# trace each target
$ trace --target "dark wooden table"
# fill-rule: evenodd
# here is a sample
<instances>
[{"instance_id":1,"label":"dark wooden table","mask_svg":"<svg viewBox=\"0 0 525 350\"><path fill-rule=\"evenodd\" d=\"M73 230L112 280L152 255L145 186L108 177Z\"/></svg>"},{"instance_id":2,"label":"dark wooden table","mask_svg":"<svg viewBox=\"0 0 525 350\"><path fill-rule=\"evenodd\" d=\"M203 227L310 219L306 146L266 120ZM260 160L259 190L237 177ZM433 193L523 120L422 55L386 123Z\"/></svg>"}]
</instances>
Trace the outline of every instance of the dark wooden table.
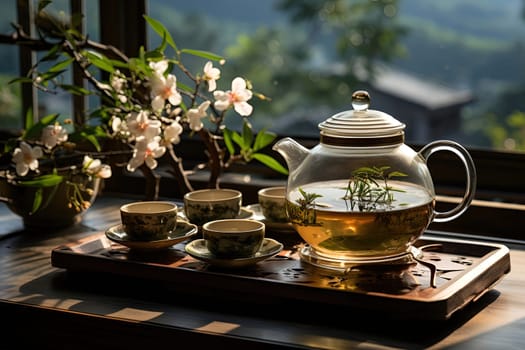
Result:
<instances>
[{"instance_id":1,"label":"dark wooden table","mask_svg":"<svg viewBox=\"0 0 525 350\"><path fill-rule=\"evenodd\" d=\"M120 276L104 275L74 274L51 265L51 251L58 246L76 242L99 232L119 222L118 207L131 198L105 196L98 198L80 225L60 231L24 232L22 222L1 203L0 208L0 313L4 325L1 333L0 348L5 349L33 346L37 348L70 349L130 349L191 347L197 349L212 345L214 349L259 349L263 348L342 349L358 348L375 349L440 349L444 348L471 349L525 349L525 252L520 242L504 242L511 250L511 271L491 290L446 321L397 320L396 316L381 318L361 313L292 303L276 307L263 301L247 303L234 299L205 298L177 293L175 289Z\"/></svg>"}]
</instances>

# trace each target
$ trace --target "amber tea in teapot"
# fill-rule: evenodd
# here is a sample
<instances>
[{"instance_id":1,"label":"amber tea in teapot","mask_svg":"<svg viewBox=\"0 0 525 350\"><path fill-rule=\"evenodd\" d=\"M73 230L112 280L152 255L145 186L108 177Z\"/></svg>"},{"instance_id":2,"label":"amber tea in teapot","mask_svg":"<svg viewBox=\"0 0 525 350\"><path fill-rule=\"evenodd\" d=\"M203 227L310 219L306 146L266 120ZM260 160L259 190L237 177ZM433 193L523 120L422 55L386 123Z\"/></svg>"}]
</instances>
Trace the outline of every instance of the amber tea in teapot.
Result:
<instances>
[{"instance_id":1,"label":"amber tea in teapot","mask_svg":"<svg viewBox=\"0 0 525 350\"><path fill-rule=\"evenodd\" d=\"M289 169L286 198L286 211L289 219L306 244L300 253L303 260L322 267L345 270L357 264L388 262L408 254L418 253L413 245L432 221L443 222L456 218L468 208L474 196L476 181L475 167L469 153L458 143L447 140L437 140L426 145L417 152L404 143L404 133L405 125L386 113L369 109L370 97L366 91L356 91L351 98L354 110L341 112L320 123L320 143L310 150L290 138L282 138L273 147L284 157ZM444 212L436 211L434 185L426 162L431 155L440 151L452 152L464 164L466 184L463 198L456 207Z\"/></svg>"},{"instance_id":2,"label":"amber tea in teapot","mask_svg":"<svg viewBox=\"0 0 525 350\"><path fill-rule=\"evenodd\" d=\"M301 188L302 192L297 189L291 192L287 204L287 211L291 221L298 232L316 251L320 255L326 255L334 258L358 260L364 258L380 258L390 255L397 255L407 251L408 247L421 235L431 221L433 213L434 200L424 188L393 180L389 185L400 191L395 193L394 198L390 203L364 202L358 199L351 199L346 196L346 187L348 183L344 181L330 181L318 183L309 184ZM314 194L318 196L315 200L308 204L301 200L310 194Z\"/></svg>"}]
</instances>

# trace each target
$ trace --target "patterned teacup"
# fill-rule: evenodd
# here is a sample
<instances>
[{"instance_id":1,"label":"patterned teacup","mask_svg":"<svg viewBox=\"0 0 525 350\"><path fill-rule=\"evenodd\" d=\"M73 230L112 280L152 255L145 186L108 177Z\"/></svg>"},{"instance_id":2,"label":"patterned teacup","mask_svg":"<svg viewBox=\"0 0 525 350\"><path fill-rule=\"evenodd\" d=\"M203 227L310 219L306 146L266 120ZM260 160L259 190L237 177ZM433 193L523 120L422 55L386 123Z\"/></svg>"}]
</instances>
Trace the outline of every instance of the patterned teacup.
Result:
<instances>
[{"instance_id":1,"label":"patterned teacup","mask_svg":"<svg viewBox=\"0 0 525 350\"><path fill-rule=\"evenodd\" d=\"M230 219L238 217L241 211L242 199L242 192L232 189L203 189L190 192L184 195L184 211L187 218L191 223L198 225L202 225L207 222L222 219Z\"/></svg>"},{"instance_id":2,"label":"patterned teacup","mask_svg":"<svg viewBox=\"0 0 525 350\"><path fill-rule=\"evenodd\" d=\"M288 220L287 214L285 209L285 205L286 187L282 186L272 187L263 188L258 191L258 201L262 211L262 213L267 220L273 222L287 222Z\"/></svg>"},{"instance_id":3,"label":"patterned teacup","mask_svg":"<svg viewBox=\"0 0 525 350\"><path fill-rule=\"evenodd\" d=\"M143 241L150 241L167 239L172 232L176 229L177 223L177 212L178 208L177 204L167 201L143 201L139 202L133 202L120 206L120 212L123 228L130 240Z\"/></svg>"},{"instance_id":4,"label":"patterned teacup","mask_svg":"<svg viewBox=\"0 0 525 350\"><path fill-rule=\"evenodd\" d=\"M207 222L202 226L202 234L209 252L218 258L232 259L253 257L260 248L263 242L265 234L265 224L259 221L248 219L225 219Z\"/></svg>"}]
</instances>

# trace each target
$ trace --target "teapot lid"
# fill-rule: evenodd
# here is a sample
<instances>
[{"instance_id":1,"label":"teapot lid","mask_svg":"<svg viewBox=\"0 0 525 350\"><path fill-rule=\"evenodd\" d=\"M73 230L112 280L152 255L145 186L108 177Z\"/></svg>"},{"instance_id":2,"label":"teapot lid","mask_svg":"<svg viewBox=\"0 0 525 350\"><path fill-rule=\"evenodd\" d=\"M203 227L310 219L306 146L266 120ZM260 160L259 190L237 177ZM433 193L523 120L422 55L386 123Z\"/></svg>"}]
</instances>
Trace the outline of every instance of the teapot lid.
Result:
<instances>
[{"instance_id":1,"label":"teapot lid","mask_svg":"<svg viewBox=\"0 0 525 350\"><path fill-rule=\"evenodd\" d=\"M352 104L353 110L345 111L336 114L319 124L321 139L321 143L339 146L380 146L400 144L404 142L404 134L405 124L399 121L388 114L380 111L369 109L370 103L370 96L367 91L359 90L352 93Z\"/></svg>"}]
</instances>

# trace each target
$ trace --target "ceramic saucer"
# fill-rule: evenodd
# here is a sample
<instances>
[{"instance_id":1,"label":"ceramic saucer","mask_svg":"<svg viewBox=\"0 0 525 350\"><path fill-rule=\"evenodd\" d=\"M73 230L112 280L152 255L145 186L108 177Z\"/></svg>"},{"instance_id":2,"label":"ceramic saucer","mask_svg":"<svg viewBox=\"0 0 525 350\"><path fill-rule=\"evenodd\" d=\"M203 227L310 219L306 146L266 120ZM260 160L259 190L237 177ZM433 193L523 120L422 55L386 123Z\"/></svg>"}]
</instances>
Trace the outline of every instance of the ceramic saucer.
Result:
<instances>
[{"instance_id":1,"label":"ceramic saucer","mask_svg":"<svg viewBox=\"0 0 525 350\"><path fill-rule=\"evenodd\" d=\"M261 206L258 204L247 205L247 209L253 212L252 219L258 220L264 222L267 228L274 231L283 232L296 232L293 226L290 222L278 222L272 221L268 219L263 215Z\"/></svg>"},{"instance_id":2,"label":"ceramic saucer","mask_svg":"<svg viewBox=\"0 0 525 350\"><path fill-rule=\"evenodd\" d=\"M265 238L261 247L257 253L254 256L246 258L226 259L217 258L208 251L204 239L197 239L192 241L185 246L185 249L188 254L194 258L208 263L215 266L231 268L238 268L252 265L276 255L283 249L283 244L273 239Z\"/></svg>"},{"instance_id":3,"label":"ceramic saucer","mask_svg":"<svg viewBox=\"0 0 525 350\"><path fill-rule=\"evenodd\" d=\"M105 233L106 237L112 241L136 250L150 250L165 249L186 240L195 235L198 231L197 225L182 221L178 221L176 229L171 233L167 239L151 241L140 241L130 240L123 228L121 224L109 228Z\"/></svg>"},{"instance_id":4,"label":"ceramic saucer","mask_svg":"<svg viewBox=\"0 0 525 350\"><path fill-rule=\"evenodd\" d=\"M252 218L253 214L254 214L252 210L251 210L246 207L241 207L241 208L239 215L234 219L247 219ZM181 208L178 213L178 217L183 220L188 221L183 209Z\"/></svg>"}]
</instances>

